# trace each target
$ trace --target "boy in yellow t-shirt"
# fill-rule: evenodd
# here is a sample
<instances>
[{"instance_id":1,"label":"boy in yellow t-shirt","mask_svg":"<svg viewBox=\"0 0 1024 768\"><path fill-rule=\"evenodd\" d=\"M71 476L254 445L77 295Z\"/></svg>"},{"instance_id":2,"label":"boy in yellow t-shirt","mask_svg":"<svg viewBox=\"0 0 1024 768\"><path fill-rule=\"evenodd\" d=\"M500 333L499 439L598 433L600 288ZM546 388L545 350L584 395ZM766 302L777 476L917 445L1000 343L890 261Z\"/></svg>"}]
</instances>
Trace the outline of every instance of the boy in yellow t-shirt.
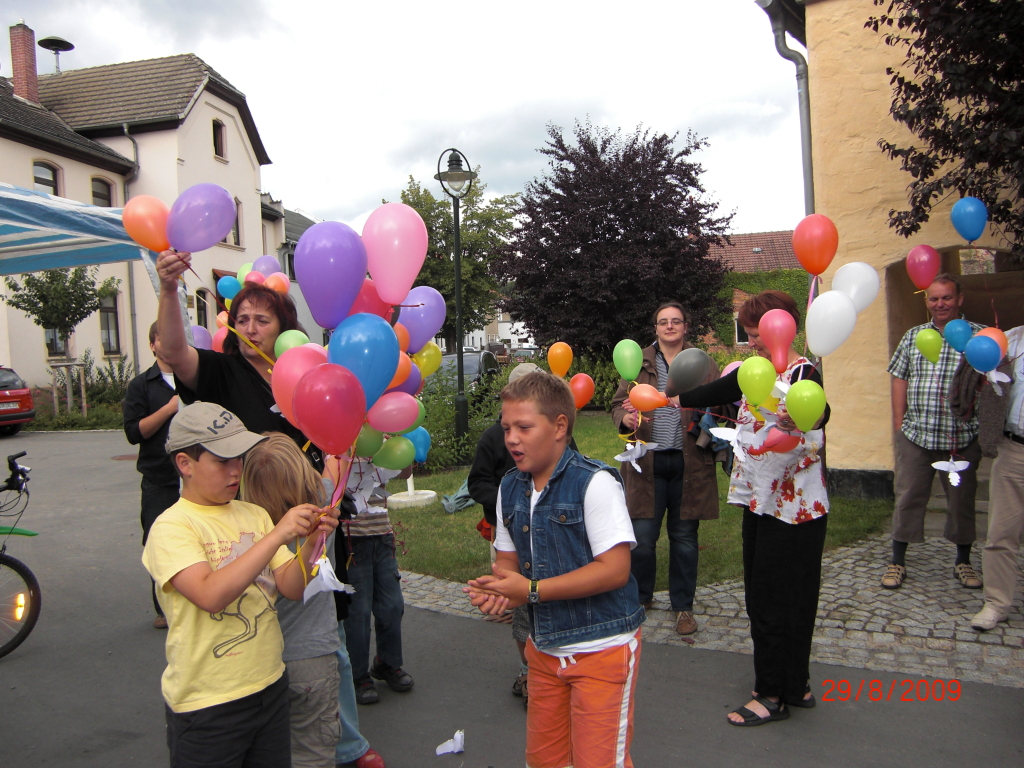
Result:
<instances>
[{"instance_id":1,"label":"boy in yellow t-shirt","mask_svg":"<svg viewBox=\"0 0 1024 768\"><path fill-rule=\"evenodd\" d=\"M322 510L308 503L290 509L276 526L263 508L235 500L242 471L242 456L265 437L249 432L235 415L216 404L197 402L181 410L171 422L166 447L183 482L181 499L161 515L151 529L142 560L158 587L158 598L169 625L166 649L168 665L162 676L171 767L244 764L248 755L259 755L261 766L290 766L288 682L282 657L283 641L274 606L278 591L292 600L301 599L305 581L302 568L285 546L297 538L307 537L299 553L308 574L318 532L336 528L338 510Z\"/></svg>"}]
</instances>

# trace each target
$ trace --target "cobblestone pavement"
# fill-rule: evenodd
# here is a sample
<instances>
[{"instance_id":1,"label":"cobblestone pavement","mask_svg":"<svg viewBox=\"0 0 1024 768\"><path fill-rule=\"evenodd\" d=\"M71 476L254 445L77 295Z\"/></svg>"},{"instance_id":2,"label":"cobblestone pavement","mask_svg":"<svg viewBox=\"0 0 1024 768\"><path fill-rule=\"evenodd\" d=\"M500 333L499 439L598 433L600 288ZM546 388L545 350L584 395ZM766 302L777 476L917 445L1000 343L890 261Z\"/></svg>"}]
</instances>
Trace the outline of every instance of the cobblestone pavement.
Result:
<instances>
[{"instance_id":1,"label":"cobblestone pavement","mask_svg":"<svg viewBox=\"0 0 1024 768\"><path fill-rule=\"evenodd\" d=\"M822 586L811 660L823 663L941 678L965 680L1024 688L1024 615L1020 599L1016 600L1009 621L986 633L975 632L968 622L982 606L982 590L965 590L953 576L953 546L937 537L910 547L907 556L908 576L900 590L885 590L879 583L890 554L889 537L883 534L852 546L833 550L824 557ZM681 638L674 630L675 615L669 610L667 591L655 594L655 605L644 626L644 641L672 645L693 647L752 654L741 582L732 581L698 588L694 611L700 630L689 638ZM463 593L461 584L403 571L403 590L407 604L430 610L482 620ZM982 558L976 547L973 560L977 569Z\"/></svg>"}]
</instances>

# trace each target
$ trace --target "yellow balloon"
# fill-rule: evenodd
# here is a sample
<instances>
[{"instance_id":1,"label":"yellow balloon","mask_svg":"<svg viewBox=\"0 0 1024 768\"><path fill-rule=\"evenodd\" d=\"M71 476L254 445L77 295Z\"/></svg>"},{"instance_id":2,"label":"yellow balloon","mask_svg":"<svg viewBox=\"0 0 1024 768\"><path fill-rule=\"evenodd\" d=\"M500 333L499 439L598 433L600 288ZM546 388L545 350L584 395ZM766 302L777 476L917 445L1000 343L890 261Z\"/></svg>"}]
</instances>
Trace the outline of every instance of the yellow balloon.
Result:
<instances>
[{"instance_id":1,"label":"yellow balloon","mask_svg":"<svg viewBox=\"0 0 1024 768\"><path fill-rule=\"evenodd\" d=\"M424 378L432 374L440 367L442 359L442 353L438 345L434 341L429 341L416 353L411 357L419 368L421 373Z\"/></svg>"},{"instance_id":2,"label":"yellow balloon","mask_svg":"<svg viewBox=\"0 0 1024 768\"><path fill-rule=\"evenodd\" d=\"M232 300L230 299L225 299L224 302L225 306L227 310L230 310L232 304Z\"/></svg>"}]
</instances>

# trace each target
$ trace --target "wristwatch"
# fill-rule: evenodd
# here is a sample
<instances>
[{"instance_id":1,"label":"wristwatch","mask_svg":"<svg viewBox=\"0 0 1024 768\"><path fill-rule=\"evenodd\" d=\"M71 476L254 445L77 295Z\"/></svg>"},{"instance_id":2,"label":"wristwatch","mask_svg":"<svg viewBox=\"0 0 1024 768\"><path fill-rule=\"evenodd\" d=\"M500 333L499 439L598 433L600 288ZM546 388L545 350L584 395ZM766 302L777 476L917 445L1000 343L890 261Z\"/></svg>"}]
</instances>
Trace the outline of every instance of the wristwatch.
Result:
<instances>
[{"instance_id":1,"label":"wristwatch","mask_svg":"<svg viewBox=\"0 0 1024 768\"><path fill-rule=\"evenodd\" d=\"M528 594L528 601L532 604L536 604L540 602L540 598L538 590L539 581L535 579L530 581L530 590Z\"/></svg>"}]
</instances>

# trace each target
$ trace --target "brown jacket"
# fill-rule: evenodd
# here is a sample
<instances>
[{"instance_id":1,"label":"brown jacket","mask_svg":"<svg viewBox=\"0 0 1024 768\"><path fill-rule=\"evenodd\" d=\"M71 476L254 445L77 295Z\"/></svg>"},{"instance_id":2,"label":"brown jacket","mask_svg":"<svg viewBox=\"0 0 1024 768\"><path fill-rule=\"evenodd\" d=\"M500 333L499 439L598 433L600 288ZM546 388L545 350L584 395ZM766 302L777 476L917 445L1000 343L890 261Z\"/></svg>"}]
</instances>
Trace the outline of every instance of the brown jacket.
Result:
<instances>
[{"instance_id":1,"label":"brown jacket","mask_svg":"<svg viewBox=\"0 0 1024 768\"><path fill-rule=\"evenodd\" d=\"M695 417L699 421L701 414L685 408L680 413L683 427L684 483L680 515L682 519L708 520L719 518L719 499L713 450L698 447L695 438L687 429ZM629 462L621 463L621 471L630 518L650 518L654 516L653 453L649 452L637 461L643 471L639 474ZM658 383L655 362L655 345L643 349L642 368L636 379L637 383L647 383L657 388ZM612 401L612 418L621 433L629 432L622 424L626 411L621 405L627 398L628 383L623 378ZM651 441L652 422L645 418L637 432L637 438L646 441ZM718 366L714 364L704 384L716 380L719 376ZM684 342L683 349L692 348L691 344Z\"/></svg>"}]
</instances>

